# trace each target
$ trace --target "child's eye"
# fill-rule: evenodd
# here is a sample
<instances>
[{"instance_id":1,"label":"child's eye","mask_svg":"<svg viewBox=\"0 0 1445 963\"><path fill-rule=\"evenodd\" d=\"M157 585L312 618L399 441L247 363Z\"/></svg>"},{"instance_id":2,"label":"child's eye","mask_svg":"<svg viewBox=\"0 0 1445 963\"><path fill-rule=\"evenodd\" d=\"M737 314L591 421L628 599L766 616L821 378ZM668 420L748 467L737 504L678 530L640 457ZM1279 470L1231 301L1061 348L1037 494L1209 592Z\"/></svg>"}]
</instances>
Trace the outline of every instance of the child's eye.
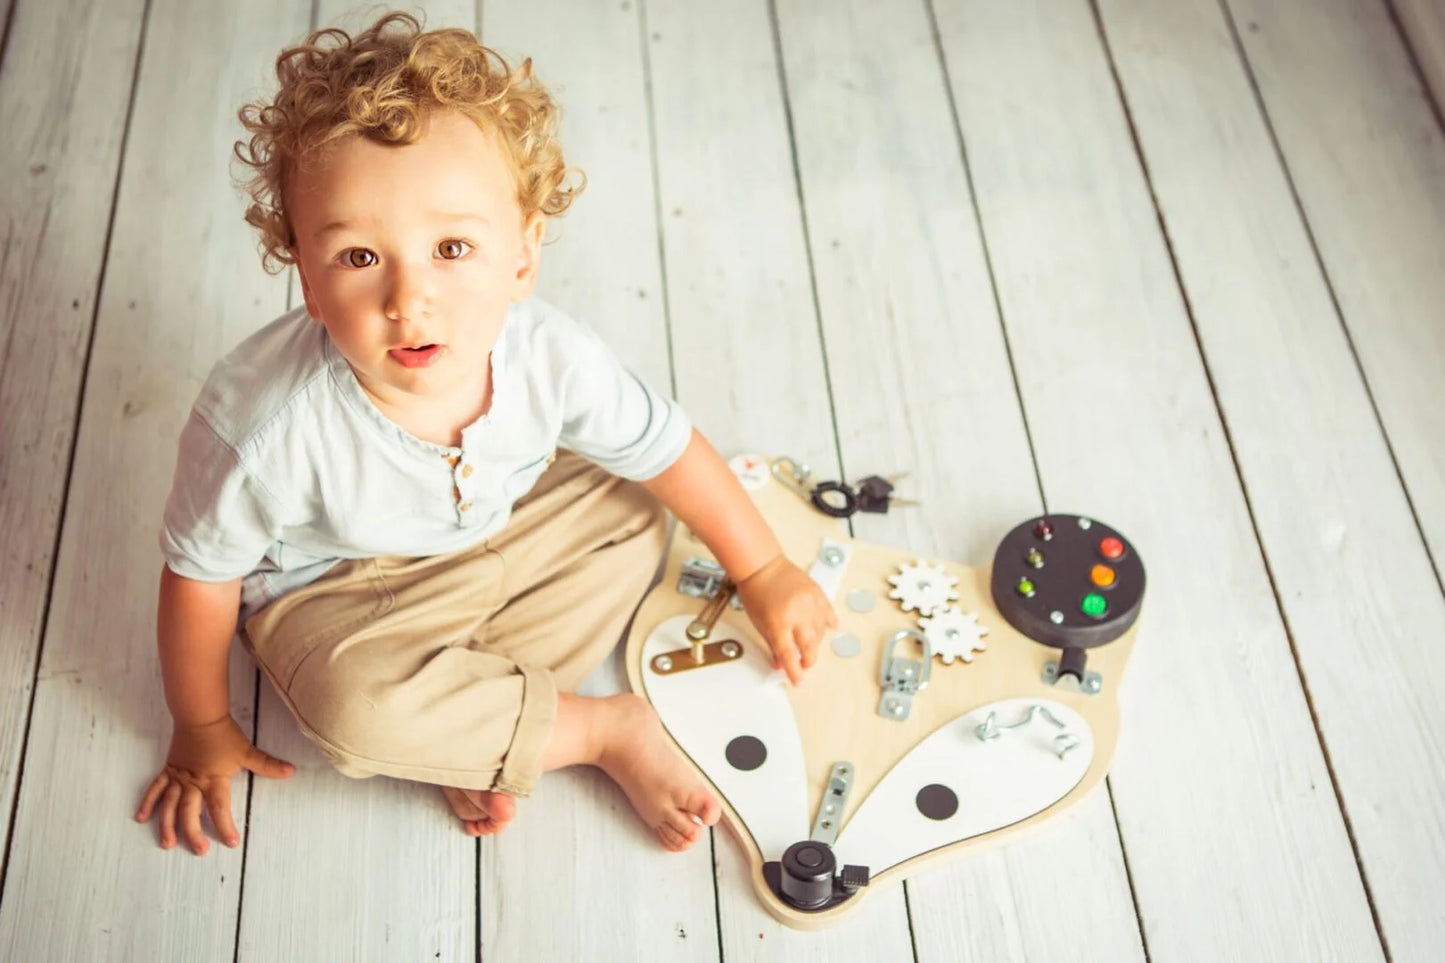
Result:
<instances>
[{"instance_id":1,"label":"child's eye","mask_svg":"<svg viewBox=\"0 0 1445 963\"><path fill-rule=\"evenodd\" d=\"M472 249L468 242L457 239L449 239L441 242L437 248L437 253L441 258L449 260L459 259Z\"/></svg>"},{"instance_id":2,"label":"child's eye","mask_svg":"<svg viewBox=\"0 0 1445 963\"><path fill-rule=\"evenodd\" d=\"M351 248L341 254L341 261L349 267L364 268L377 264L377 257L373 251L361 248Z\"/></svg>"}]
</instances>

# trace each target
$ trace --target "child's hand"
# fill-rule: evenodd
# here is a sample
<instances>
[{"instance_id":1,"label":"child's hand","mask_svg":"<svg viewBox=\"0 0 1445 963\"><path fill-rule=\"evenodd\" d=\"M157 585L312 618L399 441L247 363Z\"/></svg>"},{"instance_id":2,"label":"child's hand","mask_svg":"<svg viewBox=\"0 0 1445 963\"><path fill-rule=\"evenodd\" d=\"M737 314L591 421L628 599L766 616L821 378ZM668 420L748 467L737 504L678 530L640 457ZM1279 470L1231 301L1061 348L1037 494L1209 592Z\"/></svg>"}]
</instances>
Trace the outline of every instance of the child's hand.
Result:
<instances>
[{"instance_id":1,"label":"child's hand","mask_svg":"<svg viewBox=\"0 0 1445 963\"><path fill-rule=\"evenodd\" d=\"M782 555L778 555L738 585L737 592L750 619L772 649L774 668L782 668L794 686L800 683L803 670L814 664L819 644L827 631L837 627L838 621L831 604L814 580Z\"/></svg>"},{"instance_id":2,"label":"child's hand","mask_svg":"<svg viewBox=\"0 0 1445 963\"><path fill-rule=\"evenodd\" d=\"M149 785L135 817L138 822L148 822L159 800L161 847L168 849L175 845L177 815L181 822L180 830L190 848L199 856L208 850L208 843L201 829L201 813L204 804L223 842L232 847L239 845L240 838L231 814L230 799L230 778L242 768L263 776L286 779L294 772L294 766L260 751L248 740L232 717L228 715L222 719L202 726L175 726L165 768Z\"/></svg>"}]
</instances>

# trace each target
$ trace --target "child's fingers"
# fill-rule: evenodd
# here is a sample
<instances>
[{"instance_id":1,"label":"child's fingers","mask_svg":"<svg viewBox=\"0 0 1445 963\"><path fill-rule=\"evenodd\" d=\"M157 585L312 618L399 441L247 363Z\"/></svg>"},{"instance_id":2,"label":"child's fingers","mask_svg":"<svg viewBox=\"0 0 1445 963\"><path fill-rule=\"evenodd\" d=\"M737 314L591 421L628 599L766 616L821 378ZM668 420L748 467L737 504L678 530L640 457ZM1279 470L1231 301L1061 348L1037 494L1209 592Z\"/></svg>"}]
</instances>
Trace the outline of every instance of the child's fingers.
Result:
<instances>
[{"instance_id":1,"label":"child's fingers","mask_svg":"<svg viewBox=\"0 0 1445 963\"><path fill-rule=\"evenodd\" d=\"M223 777L214 780L205 793L206 807L221 839L227 846L234 847L239 844L240 838L231 813L230 779Z\"/></svg>"},{"instance_id":2,"label":"child's fingers","mask_svg":"<svg viewBox=\"0 0 1445 963\"><path fill-rule=\"evenodd\" d=\"M145 822L150 819L157 801L169 783L169 775L163 771L152 780L144 794L143 798L135 815L135 819L140 822Z\"/></svg>"},{"instance_id":3,"label":"child's fingers","mask_svg":"<svg viewBox=\"0 0 1445 963\"><path fill-rule=\"evenodd\" d=\"M201 826L201 815L203 807L203 799L200 789L193 784L184 787L180 801L179 810L180 830L191 850L197 855L205 855L209 845Z\"/></svg>"},{"instance_id":4,"label":"child's fingers","mask_svg":"<svg viewBox=\"0 0 1445 963\"><path fill-rule=\"evenodd\" d=\"M176 832L176 819L177 809L181 794L181 784L172 780L164 791L160 804L160 813L161 847L167 849L174 847L177 841Z\"/></svg>"}]
</instances>

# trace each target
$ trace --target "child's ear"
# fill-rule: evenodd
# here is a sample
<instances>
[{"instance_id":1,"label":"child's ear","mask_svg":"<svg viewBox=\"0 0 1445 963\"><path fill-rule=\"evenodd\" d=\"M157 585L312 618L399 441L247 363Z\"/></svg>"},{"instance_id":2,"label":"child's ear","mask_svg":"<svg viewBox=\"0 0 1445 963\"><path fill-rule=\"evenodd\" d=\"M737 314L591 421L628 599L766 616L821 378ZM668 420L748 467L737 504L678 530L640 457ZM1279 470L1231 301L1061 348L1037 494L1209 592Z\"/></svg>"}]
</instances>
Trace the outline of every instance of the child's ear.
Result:
<instances>
[{"instance_id":1,"label":"child's ear","mask_svg":"<svg viewBox=\"0 0 1445 963\"><path fill-rule=\"evenodd\" d=\"M291 246L288 250L293 260L293 265L296 271L300 284L304 302L311 318L319 323L320 319L319 311L306 279L305 273L302 268L299 253L295 246Z\"/></svg>"},{"instance_id":2,"label":"child's ear","mask_svg":"<svg viewBox=\"0 0 1445 963\"><path fill-rule=\"evenodd\" d=\"M545 228L545 215L540 211L533 211L524 222L522 232L522 244L516 264L515 284L511 299L514 303L526 300L533 292L539 267L541 244Z\"/></svg>"}]
</instances>

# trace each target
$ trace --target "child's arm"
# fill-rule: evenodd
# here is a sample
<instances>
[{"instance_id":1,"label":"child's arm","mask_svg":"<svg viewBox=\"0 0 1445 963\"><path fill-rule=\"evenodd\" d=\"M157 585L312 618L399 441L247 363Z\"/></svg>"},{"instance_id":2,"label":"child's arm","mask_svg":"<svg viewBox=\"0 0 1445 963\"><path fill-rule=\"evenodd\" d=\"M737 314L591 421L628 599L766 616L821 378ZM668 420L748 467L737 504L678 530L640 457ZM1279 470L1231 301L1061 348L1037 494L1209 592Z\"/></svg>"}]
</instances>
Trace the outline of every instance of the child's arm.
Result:
<instances>
[{"instance_id":1,"label":"child's arm","mask_svg":"<svg viewBox=\"0 0 1445 963\"><path fill-rule=\"evenodd\" d=\"M193 851L202 855L208 847L199 819L204 806L226 845L236 846L240 839L230 812L230 777L241 768L272 777L289 777L294 767L253 747L230 714L228 656L240 599L241 580L212 584L187 578L162 568L157 621L158 645L167 704L175 723L166 765L150 784L135 818L147 822L159 800L161 845L168 849L176 843L176 822L179 817L181 833Z\"/></svg>"},{"instance_id":2,"label":"child's arm","mask_svg":"<svg viewBox=\"0 0 1445 963\"><path fill-rule=\"evenodd\" d=\"M812 666L823 635L838 622L830 602L814 581L784 557L777 539L724 460L696 430L682 456L670 467L643 484L706 544L735 583L747 614L773 650L775 667L783 668L794 685L800 682L803 669Z\"/></svg>"}]
</instances>

